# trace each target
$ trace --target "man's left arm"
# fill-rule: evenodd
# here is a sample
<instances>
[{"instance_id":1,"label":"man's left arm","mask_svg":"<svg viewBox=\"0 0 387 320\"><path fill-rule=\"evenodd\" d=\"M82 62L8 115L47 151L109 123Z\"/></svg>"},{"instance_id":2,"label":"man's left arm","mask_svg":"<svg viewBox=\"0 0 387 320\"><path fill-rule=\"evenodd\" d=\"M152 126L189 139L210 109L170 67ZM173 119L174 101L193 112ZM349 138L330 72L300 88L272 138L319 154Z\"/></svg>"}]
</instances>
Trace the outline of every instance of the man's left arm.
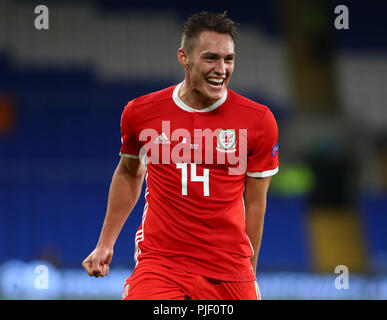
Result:
<instances>
[{"instance_id":1,"label":"man's left arm","mask_svg":"<svg viewBox=\"0 0 387 320\"><path fill-rule=\"evenodd\" d=\"M259 178L246 176L246 181L244 194L244 198L246 218L246 224L245 229L253 247L254 254L251 258L251 263L253 268L254 274L256 274L257 262L258 257L261 244L266 206L267 193L270 183L271 177Z\"/></svg>"}]
</instances>

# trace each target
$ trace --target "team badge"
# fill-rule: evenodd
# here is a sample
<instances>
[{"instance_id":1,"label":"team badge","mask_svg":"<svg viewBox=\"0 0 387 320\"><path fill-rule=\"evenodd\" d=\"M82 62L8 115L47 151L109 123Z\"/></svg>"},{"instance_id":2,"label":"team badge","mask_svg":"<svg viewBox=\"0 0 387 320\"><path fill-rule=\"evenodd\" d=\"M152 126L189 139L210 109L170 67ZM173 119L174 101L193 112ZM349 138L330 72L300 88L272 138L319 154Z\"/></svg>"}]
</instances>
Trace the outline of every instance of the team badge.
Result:
<instances>
[{"instance_id":1,"label":"team badge","mask_svg":"<svg viewBox=\"0 0 387 320\"><path fill-rule=\"evenodd\" d=\"M218 133L217 144L217 148L215 148L219 151L226 152L232 152L236 150L236 131L233 129L224 129L226 130L222 130Z\"/></svg>"}]
</instances>

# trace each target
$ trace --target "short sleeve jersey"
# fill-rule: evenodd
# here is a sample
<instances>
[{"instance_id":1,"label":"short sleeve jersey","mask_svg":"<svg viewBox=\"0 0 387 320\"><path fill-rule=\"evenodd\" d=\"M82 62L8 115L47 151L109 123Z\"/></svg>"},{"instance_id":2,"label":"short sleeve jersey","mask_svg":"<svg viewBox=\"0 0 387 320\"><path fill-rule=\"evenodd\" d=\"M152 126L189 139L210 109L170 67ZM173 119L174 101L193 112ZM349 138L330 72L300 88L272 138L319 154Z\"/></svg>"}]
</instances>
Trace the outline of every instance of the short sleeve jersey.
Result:
<instances>
[{"instance_id":1,"label":"short sleeve jersey","mask_svg":"<svg viewBox=\"0 0 387 320\"><path fill-rule=\"evenodd\" d=\"M121 156L140 158L147 164L145 202L142 222L136 234L135 243L136 247L135 258L136 263L152 263L156 266L160 264L211 278L228 281L247 281L254 280L250 259L254 252L249 239L245 232L245 210L243 196L246 175L258 178L272 176L278 171L278 130L275 118L269 108L244 97L227 88L222 98L205 109L197 110L185 105L178 95L182 83L174 86L136 98L126 105L121 118L121 133L122 137Z\"/></svg>"}]
</instances>

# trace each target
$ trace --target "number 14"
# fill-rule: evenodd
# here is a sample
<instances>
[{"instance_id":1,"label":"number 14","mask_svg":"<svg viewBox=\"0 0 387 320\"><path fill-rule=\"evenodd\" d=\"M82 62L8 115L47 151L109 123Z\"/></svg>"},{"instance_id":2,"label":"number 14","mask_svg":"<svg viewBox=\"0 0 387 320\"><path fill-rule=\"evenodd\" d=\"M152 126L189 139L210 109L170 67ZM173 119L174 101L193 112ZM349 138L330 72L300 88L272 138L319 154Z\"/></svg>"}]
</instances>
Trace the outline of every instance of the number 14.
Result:
<instances>
[{"instance_id":1,"label":"number 14","mask_svg":"<svg viewBox=\"0 0 387 320\"><path fill-rule=\"evenodd\" d=\"M182 169L182 177L181 181L182 185L182 195L187 195L188 173L187 165L191 165L191 181L194 182L203 182L203 192L204 196L209 196L209 169L203 169L203 176L197 176L196 173L196 163L177 163L176 166L178 169Z\"/></svg>"}]
</instances>

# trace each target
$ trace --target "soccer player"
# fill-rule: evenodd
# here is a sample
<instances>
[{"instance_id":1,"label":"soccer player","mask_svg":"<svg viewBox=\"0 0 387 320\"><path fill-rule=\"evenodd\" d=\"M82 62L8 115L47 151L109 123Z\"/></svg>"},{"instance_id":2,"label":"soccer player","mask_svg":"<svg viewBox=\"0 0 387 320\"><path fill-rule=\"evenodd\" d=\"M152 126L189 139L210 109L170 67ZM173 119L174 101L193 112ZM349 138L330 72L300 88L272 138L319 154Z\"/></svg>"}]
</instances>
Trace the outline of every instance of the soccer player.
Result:
<instances>
[{"instance_id":1,"label":"soccer player","mask_svg":"<svg viewBox=\"0 0 387 320\"><path fill-rule=\"evenodd\" d=\"M90 276L101 277L108 275L115 242L123 226L140 195L144 178L146 182L145 203L142 221L135 236L135 269L124 285L122 299L153 299L160 300L195 299L205 300L260 299L260 294L255 275L263 228L267 193L271 177L278 171L278 131L275 119L269 108L246 98L227 88L234 69L235 58L234 43L237 33L235 23L224 14L201 12L188 18L184 26L181 45L177 53L177 59L185 71L184 81L168 88L142 96L130 101L123 111L121 119L122 146L120 151L121 159L114 173L109 191L107 211L97 246L82 264Z\"/></svg>"}]
</instances>

